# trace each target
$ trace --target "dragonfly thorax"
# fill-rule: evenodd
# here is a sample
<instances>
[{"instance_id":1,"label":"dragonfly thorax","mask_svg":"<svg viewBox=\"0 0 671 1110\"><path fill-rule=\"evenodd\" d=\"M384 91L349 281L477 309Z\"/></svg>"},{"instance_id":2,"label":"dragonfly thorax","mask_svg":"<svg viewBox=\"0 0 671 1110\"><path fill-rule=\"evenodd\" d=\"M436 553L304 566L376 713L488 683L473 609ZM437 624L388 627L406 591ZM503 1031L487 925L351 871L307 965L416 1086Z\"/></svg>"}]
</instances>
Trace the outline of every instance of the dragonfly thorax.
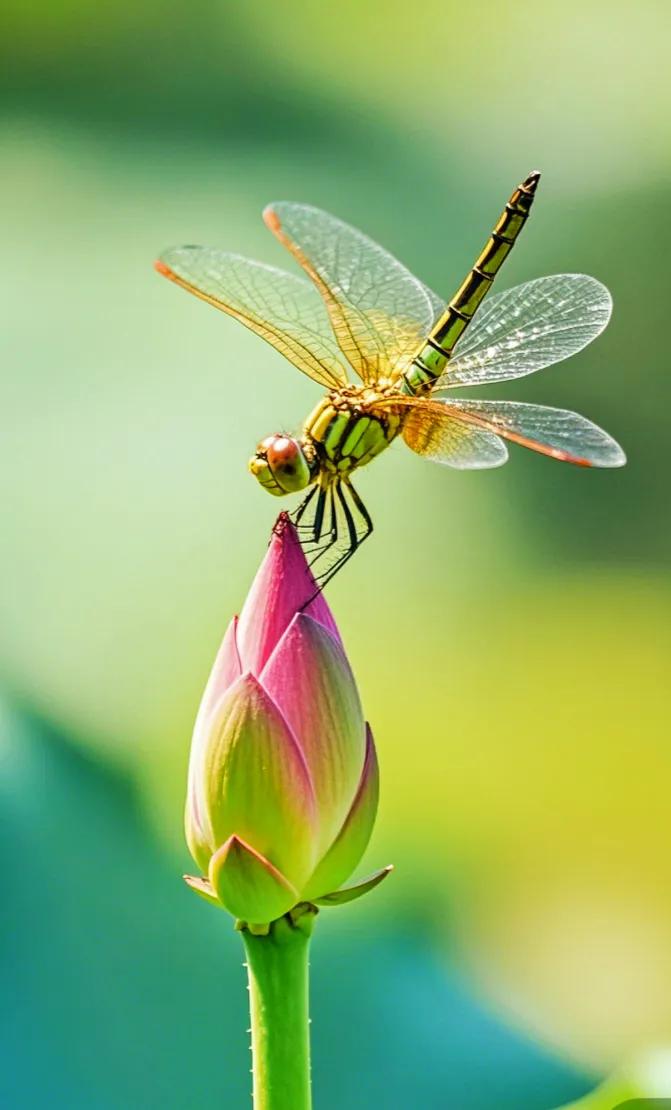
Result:
<instances>
[{"instance_id":1,"label":"dragonfly thorax","mask_svg":"<svg viewBox=\"0 0 671 1110\"><path fill-rule=\"evenodd\" d=\"M279 433L270 436L261 441L248 467L262 486L277 497L302 490L318 479L327 485L333 480L346 477L355 470L367 464L389 446L401 429L402 416L390 409L384 412L374 406L381 398L398 391L390 387L384 390L352 386L331 393L322 399L306 420L301 438L295 438Z\"/></svg>"},{"instance_id":2,"label":"dragonfly thorax","mask_svg":"<svg viewBox=\"0 0 671 1110\"><path fill-rule=\"evenodd\" d=\"M305 489L315 477L315 456L309 444L301 443L297 439L281 434L274 434L261 441L249 464L249 469L264 488L274 495L280 496Z\"/></svg>"},{"instance_id":3,"label":"dragonfly thorax","mask_svg":"<svg viewBox=\"0 0 671 1110\"><path fill-rule=\"evenodd\" d=\"M343 476L368 463L389 446L400 430L402 417L390 410L383 413L374 406L383 396L392 391L351 386L331 393L320 402L307 419L304 427L303 442L307 450L313 452L320 473L334 477Z\"/></svg>"}]
</instances>

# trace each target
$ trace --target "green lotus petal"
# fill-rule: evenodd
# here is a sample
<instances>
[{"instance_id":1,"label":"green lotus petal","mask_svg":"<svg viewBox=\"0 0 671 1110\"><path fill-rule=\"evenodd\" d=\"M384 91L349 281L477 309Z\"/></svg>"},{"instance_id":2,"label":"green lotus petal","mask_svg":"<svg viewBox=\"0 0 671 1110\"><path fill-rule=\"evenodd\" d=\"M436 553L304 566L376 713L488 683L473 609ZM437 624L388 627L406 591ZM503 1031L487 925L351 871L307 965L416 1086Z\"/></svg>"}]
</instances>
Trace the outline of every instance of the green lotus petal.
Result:
<instances>
[{"instance_id":1,"label":"green lotus petal","mask_svg":"<svg viewBox=\"0 0 671 1110\"><path fill-rule=\"evenodd\" d=\"M193 732L189 762L187 793L185 809L185 833L187 844L192 856L202 871L206 872L212 855L219 845L215 841L203 795L204 767L208 746L210 718L224 693L240 676L241 670L236 643L236 629L237 621L235 617L228 627L211 672L199 709Z\"/></svg>"},{"instance_id":2,"label":"green lotus petal","mask_svg":"<svg viewBox=\"0 0 671 1110\"><path fill-rule=\"evenodd\" d=\"M379 793L379 771L375 747L370 727L366 725L366 756L357 792L348 815L337 837L317 867L306 886L301 892L301 896L307 900L317 901L327 891L333 891L348 879L359 862L367 846L374 824L377 810Z\"/></svg>"},{"instance_id":3,"label":"green lotus petal","mask_svg":"<svg viewBox=\"0 0 671 1110\"><path fill-rule=\"evenodd\" d=\"M340 644L321 624L304 614L298 614L283 635L261 675L261 683L279 707L297 739L304 754L313 784L320 824L319 854L323 853L337 835L348 814L358 787L366 749L365 726L360 701L351 669Z\"/></svg>"},{"instance_id":4,"label":"green lotus petal","mask_svg":"<svg viewBox=\"0 0 671 1110\"><path fill-rule=\"evenodd\" d=\"M190 888L201 897L212 904L221 908L221 903L218 898L216 893L208 879L196 876L184 875L183 879Z\"/></svg>"},{"instance_id":5,"label":"green lotus petal","mask_svg":"<svg viewBox=\"0 0 671 1110\"><path fill-rule=\"evenodd\" d=\"M344 904L353 901L367 893L381 883L393 870L393 865L388 865L363 879L345 886L337 890L313 899L316 904L324 906L332 906Z\"/></svg>"},{"instance_id":6,"label":"green lotus petal","mask_svg":"<svg viewBox=\"0 0 671 1110\"><path fill-rule=\"evenodd\" d=\"M223 845L233 834L245 841L288 877L293 884L302 885L314 867L316 845L313 789L304 758L296 740L278 708L251 674L239 678L222 698L210 721L210 733L204 761L203 778L204 802L217 846Z\"/></svg>"},{"instance_id":7,"label":"green lotus petal","mask_svg":"<svg viewBox=\"0 0 671 1110\"><path fill-rule=\"evenodd\" d=\"M227 910L237 918L256 923L266 923L280 917L295 905L298 899L296 890L283 874L265 858L237 836L231 836L212 858L209 870L210 881L220 900Z\"/></svg>"}]
</instances>

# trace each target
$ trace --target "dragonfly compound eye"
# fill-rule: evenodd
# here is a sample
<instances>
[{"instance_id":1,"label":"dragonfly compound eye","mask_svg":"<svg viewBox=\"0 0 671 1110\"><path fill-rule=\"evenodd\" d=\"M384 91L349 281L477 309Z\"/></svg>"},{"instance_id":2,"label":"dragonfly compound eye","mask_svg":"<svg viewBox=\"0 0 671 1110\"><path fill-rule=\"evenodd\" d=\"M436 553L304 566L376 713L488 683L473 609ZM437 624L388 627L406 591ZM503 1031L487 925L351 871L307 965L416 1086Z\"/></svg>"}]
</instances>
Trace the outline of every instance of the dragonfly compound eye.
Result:
<instances>
[{"instance_id":1,"label":"dragonfly compound eye","mask_svg":"<svg viewBox=\"0 0 671 1110\"><path fill-rule=\"evenodd\" d=\"M295 439L279 435L275 435L265 439L259 444L256 454L250 462L250 470L261 484L270 492L277 496L301 490L309 484L311 479L310 468L301 446Z\"/></svg>"}]
</instances>

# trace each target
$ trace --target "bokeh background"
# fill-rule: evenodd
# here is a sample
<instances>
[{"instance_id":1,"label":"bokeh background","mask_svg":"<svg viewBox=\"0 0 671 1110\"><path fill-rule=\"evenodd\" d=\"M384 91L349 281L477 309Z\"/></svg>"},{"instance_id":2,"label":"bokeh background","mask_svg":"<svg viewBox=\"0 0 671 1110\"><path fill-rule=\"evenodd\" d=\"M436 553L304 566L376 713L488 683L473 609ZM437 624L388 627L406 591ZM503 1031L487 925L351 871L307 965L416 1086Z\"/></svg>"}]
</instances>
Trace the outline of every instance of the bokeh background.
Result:
<instances>
[{"instance_id":1,"label":"bokeh background","mask_svg":"<svg viewBox=\"0 0 671 1110\"><path fill-rule=\"evenodd\" d=\"M278 507L246 473L246 459L261 435L298 427L319 391L241 326L156 278L150 263L168 245L200 241L292 267L259 219L269 199L310 201L367 230L447 298L471 263L511 190L533 167L544 172L532 220L500 279L501 287L554 271L587 271L611 286L616 310L608 333L576 359L499 392L584 411L622 441L631 461L623 471L583 473L515 449L505 469L476 475L442 471L397 446L359 480L377 524L376 535L329 590L378 741L382 773L382 810L366 864L397 863L396 875L361 905L322 915L313 953L314 1082L318 1107L545 1110L578 1097L621 1061L671 1040L670 616L668 265L671 164L668 7L663 0L509 0L465 6L452 0L134 2L8 0L0 36L2 488L0 787L2 1039L0 1106L100 1110L248 1106L250 1084L241 947L226 918L195 900L179 880L188 863L180 828L191 722L223 627L243 600Z\"/></svg>"}]
</instances>

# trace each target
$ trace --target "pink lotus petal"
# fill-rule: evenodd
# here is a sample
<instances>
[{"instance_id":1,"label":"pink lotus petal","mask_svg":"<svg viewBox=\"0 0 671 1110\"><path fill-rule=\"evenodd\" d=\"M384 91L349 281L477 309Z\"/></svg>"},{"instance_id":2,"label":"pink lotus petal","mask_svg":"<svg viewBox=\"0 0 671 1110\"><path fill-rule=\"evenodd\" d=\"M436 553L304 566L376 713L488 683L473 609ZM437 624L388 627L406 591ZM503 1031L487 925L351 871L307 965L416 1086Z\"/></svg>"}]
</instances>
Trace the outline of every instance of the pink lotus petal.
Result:
<instances>
[{"instance_id":1,"label":"pink lotus petal","mask_svg":"<svg viewBox=\"0 0 671 1110\"><path fill-rule=\"evenodd\" d=\"M264 924L281 916L299 901L297 892L288 879L260 853L234 834L217 852L210 861L209 880L223 905L237 918L256 924Z\"/></svg>"},{"instance_id":2,"label":"pink lotus petal","mask_svg":"<svg viewBox=\"0 0 671 1110\"><path fill-rule=\"evenodd\" d=\"M282 637L261 675L261 683L280 710L297 738L308 765L314 789L320 825L318 848L321 855L337 835L347 815L359 784L366 751L365 727L360 701L352 673L343 650L331 633L309 615L299 614L294 618Z\"/></svg>"},{"instance_id":3,"label":"pink lotus petal","mask_svg":"<svg viewBox=\"0 0 671 1110\"><path fill-rule=\"evenodd\" d=\"M296 613L303 609L339 640L336 623L322 594L317 592L317 586L308 566L295 528L286 513L281 513L275 526L267 553L256 576L241 612L237 633L237 644L243 668L258 676L277 643Z\"/></svg>"},{"instance_id":4,"label":"pink lotus petal","mask_svg":"<svg viewBox=\"0 0 671 1110\"><path fill-rule=\"evenodd\" d=\"M302 752L291 729L271 697L252 674L245 674L226 692L209 720L209 737L205 753L203 773L203 809L207 813L216 849L234 833L251 844L295 883L302 884L313 869L316 855L315 834L315 801L309 772Z\"/></svg>"},{"instance_id":5,"label":"pink lotus petal","mask_svg":"<svg viewBox=\"0 0 671 1110\"><path fill-rule=\"evenodd\" d=\"M376 817L379 795L379 771L376 751L370 726L366 724L366 756L363 770L355 798L341 830L321 861L305 888L301 892L301 896L309 901L326 897L327 892L336 893L341 884L350 876L361 859L370 839ZM350 900L359 895L350 893L339 900ZM331 896L331 900L335 905L336 898Z\"/></svg>"}]
</instances>

